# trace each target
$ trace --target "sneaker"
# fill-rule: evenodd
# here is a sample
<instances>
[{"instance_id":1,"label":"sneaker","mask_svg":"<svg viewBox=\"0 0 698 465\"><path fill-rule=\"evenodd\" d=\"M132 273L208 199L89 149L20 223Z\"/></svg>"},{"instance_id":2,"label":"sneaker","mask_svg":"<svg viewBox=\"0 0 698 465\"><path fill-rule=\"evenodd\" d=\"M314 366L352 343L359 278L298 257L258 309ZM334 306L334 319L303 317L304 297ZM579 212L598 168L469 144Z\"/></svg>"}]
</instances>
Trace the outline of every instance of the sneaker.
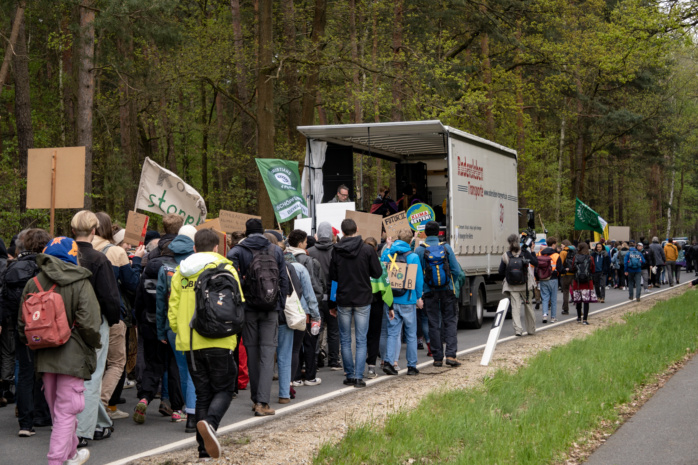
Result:
<instances>
[{"instance_id":1,"label":"sneaker","mask_svg":"<svg viewBox=\"0 0 698 465\"><path fill-rule=\"evenodd\" d=\"M398 364L396 363L394 364L393 365L393 366L396 371L400 371L401 370Z\"/></svg>"},{"instance_id":2,"label":"sneaker","mask_svg":"<svg viewBox=\"0 0 698 465\"><path fill-rule=\"evenodd\" d=\"M145 422L146 415L146 411L148 406L148 401L145 399L141 399L137 405L134 410L133 417L134 422L141 424Z\"/></svg>"},{"instance_id":3,"label":"sneaker","mask_svg":"<svg viewBox=\"0 0 698 465\"><path fill-rule=\"evenodd\" d=\"M372 379L376 378L378 376L375 370L375 366L369 366L367 372L367 378Z\"/></svg>"},{"instance_id":4,"label":"sneaker","mask_svg":"<svg viewBox=\"0 0 698 465\"><path fill-rule=\"evenodd\" d=\"M441 360L438 361L436 360L433 361L433 366L436 367L442 367L443 365L443 361Z\"/></svg>"},{"instance_id":5,"label":"sneaker","mask_svg":"<svg viewBox=\"0 0 698 465\"><path fill-rule=\"evenodd\" d=\"M545 324L547 323L548 316L547 315L543 315L542 323Z\"/></svg>"},{"instance_id":6,"label":"sneaker","mask_svg":"<svg viewBox=\"0 0 698 465\"><path fill-rule=\"evenodd\" d=\"M557 319L555 318L551 318L551 323L556 323L557 321Z\"/></svg>"},{"instance_id":7,"label":"sneaker","mask_svg":"<svg viewBox=\"0 0 698 465\"><path fill-rule=\"evenodd\" d=\"M445 361L446 365L450 366L455 368L461 366L461 362L460 362L455 358L447 357Z\"/></svg>"},{"instance_id":8,"label":"sneaker","mask_svg":"<svg viewBox=\"0 0 698 465\"><path fill-rule=\"evenodd\" d=\"M268 416L273 415L275 414L275 410L271 408L268 404L263 404L259 403L261 404L256 404L255 409L255 416ZM197 427L198 429L198 425L197 423Z\"/></svg>"},{"instance_id":9,"label":"sneaker","mask_svg":"<svg viewBox=\"0 0 698 465\"><path fill-rule=\"evenodd\" d=\"M408 366L407 370L407 374L408 376L413 375L417 375L419 374L419 370L415 367L410 367Z\"/></svg>"},{"instance_id":10,"label":"sneaker","mask_svg":"<svg viewBox=\"0 0 698 465\"><path fill-rule=\"evenodd\" d=\"M564 311L561 312L561 314L566 315L570 314L569 313L569 311L562 310Z\"/></svg>"},{"instance_id":11,"label":"sneaker","mask_svg":"<svg viewBox=\"0 0 698 465\"><path fill-rule=\"evenodd\" d=\"M417 344L417 348L418 350L422 350L424 349L423 338L419 338Z\"/></svg>"},{"instance_id":12,"label":"sneaker","mask_svg":"<svg viewBox=\"0 0 698 465\"><path fill-rule=\"evenodd\" d=\"M195 433L196 431L196 425L195 414L193 413L191 414L187 414L187 416L185 428L185 433Z\"/></svg>"},{"instance_id":13,"label":"sneaker","mask_svg":"<svg viewBox=\"0 0 698 465\"><path fill-rule=\"evenodd\" d=\"M18 434L19 437L30 437L35 435L36 433L33 427L29 429L21 429Z\"/></svg>"},{"instance_id":14,"label":"sneaker","mask_svg":"<svg viewBox=\"0 0 698 465\"><path fill-rule=\"evenodd\" d=\"M107 409L107 411L109 418L113 420L120 419L128 418L130 416L129 414L118 409L113 410Z\"/></svg>"},{"instance_id":15,"label":"sneaker","mask_svg":"<svg viewBox=\"0 0 698 465\"><path fill-rule=\"evenodd\" d=\"M298 380L300 381L293 381L291 382L291 386L295 387L299 387L304 385L302 380Z\"/></svg>"},{"instance_id":16,"label":"sneaker","mask_svg":"<svg viewBox=\"0 0 698 465\"><path fill-rule=\"evenodd\" d=\"M322 381L321 378L317 378L310 380L306 380L304 381L304 385L309 386L315 386L320 385Z\"/></svg>"},{"instance_id":17,"label":"sneaker","mask_svg":"<svg viewBox=\"0 0 698 465\"><path fill-rule=\"evenodd\" d=\"M220 444L217 439L215 432L209 423L204 420L202 420L197 423L197 430L201 436L204 442L204 446L207 453L213 458L219 458L221 454Z\"/></svg>"},{"instance_id":18,"label":"sneaker","mask_svg":"<svg viewBox=\"0 0 698 465\"><path fill-rule=\"evenodd\" d=\"M77 448L83 448L88 446L88 439L84 437L78 437L78 443Z\"/></svg>"},{"instance_id":19,"label":"sneaker","mask_svg":"<svg viewBox=\"0 0 698 465\"><path fill-rule=\"evenodd\" d=\"M578 320L576 320L578 324L581 324L582 322L583 321L579 318L576 319Z\"/></svg>"},{"instance_id":20,"label":"sneaker","mask_svg":"<svg viewBox=\"0 0 698 465\"><path fill-rule=\"evenodd\" d=\"M158 412L163 416L171 416L173 412L173 410L171 407L170 401L167 399L162 399L159 406Z\"/></svg>"},{"instance_id":21,"label":"sneaker","mask_svg":"<svg viewBox=\"0 0 698 465\"><path fill-rule=\"evenodd\" d=\"M383 366L383 372L388 375L398 375L398 371L396 370L394 366L388 363Z\"/></svg>"},{"instance_id":22,"label":"sneaker","mask_svg":"<svg viewBox=\"0 0 698 465\"><path fill-rule=\"evenodd\" d=\"M286 404L290 403L290 398L279 398L278 403L281 404Z\"/></svg>"},{"instance_id":23,"label":"sneaker","mask_svg":"<svg viewBox=\"0 0 698 465\"><path fill-rule=\"evenodd\" d=\"M353 378L345 378L343 382L344 385L348 385L352 386L354 385L356 380Z\"/></svg>"},{"instance_id":24,"label":"sneaker","mask_svg":"<svg viewBox=\"0 0 698 465\"><path fill-rule=\"evenodd\" d=\"M72 458L63 462L63 465L81 465L88 461L90 454L89 450L85 449L79 449L76 453Z\"/></svg>"},{"instance_id":25,"label":"sneaker","mask_svg":"<svg viewBox=\"0 0 698 465\"><path fill-rule=\"evenodd\" d=\"M540 303L537 302L535 305L535 310L539 310L540 308Z\"/></svg>"},{"instance_id":26,"label":"sneaker","mask_svg":"<svg viewBox=\"0 0 698 465\"><path fill-rule=\"evenodd\" d=\"M522 337L522 333L517 333L519 332L515 333L515 336L520 337Z\"/></svg>"},{"instance_id":27,"label":"sneaker","mask_svg":"<svg viewBox=\"0 0 698 465\"><path fill-rule=\"evenodd\" d=\"M174 422L179 422L184 421L187 417L185 413L180 410L174 410L171 416L171 421Z\"/></svg>"},{"instance_id":28,"label":"sneaker","mask_svg":"<svg viewBox=\"0 0 698 465\"><path fill-rule=\"evenodd\" d=\"M111 427L107 427L101 430L96 430L93 434L93 440L102 440L110 438L112 434L112 429Z\"/></svg>"},{"instance_id":29,"label":"sneaker","mask_svg":"<svg viewBox=\"0 0 698 465\"><path fill-rule=\"evenodd\" d=\"M364 380L362 379L356 379L354 385L355 388L365 388L366 386L366 384Z\"/></svg>"},{"instance_id":30,"label":"sneaker","mask_svg":"<svg viewBox=\"0 0 698 465\"><path fill-rule=\"evenodd\" d=\"M602 303L605 303L605 299L603 298L598 300L600 301L598 302Z\"/></svg>"},{"instance_id":31,"label":"sneaker","mask_svg":"<svg viewBox=\"0 0 698 465\"><path fill-rule=\"evenodd\" d=\"M581 323L584 325L589 325L589 322L586 320L585 320Z\"/></svg>"},{"instance_id":32,"label":"sneaker","mask_svg":"<svg viewBox=\"0 0 698 465\"><path fill-rule=\"evenodd\" d=\"M333 371L338 371L342 369L342 366L338 364L334 365L330 365L330 369Z\"/></svg>"},{"instance_id":33,"label":"sneaker","mask_svg":"<svg viewBox=\"0 0 698 465\"><path fill-rule=\"evenodd\" d=\"M126 379L124 383L123 389L129 389L135 387L136 384L137 383L133 380Z\"/></svg>"}]
</instances>

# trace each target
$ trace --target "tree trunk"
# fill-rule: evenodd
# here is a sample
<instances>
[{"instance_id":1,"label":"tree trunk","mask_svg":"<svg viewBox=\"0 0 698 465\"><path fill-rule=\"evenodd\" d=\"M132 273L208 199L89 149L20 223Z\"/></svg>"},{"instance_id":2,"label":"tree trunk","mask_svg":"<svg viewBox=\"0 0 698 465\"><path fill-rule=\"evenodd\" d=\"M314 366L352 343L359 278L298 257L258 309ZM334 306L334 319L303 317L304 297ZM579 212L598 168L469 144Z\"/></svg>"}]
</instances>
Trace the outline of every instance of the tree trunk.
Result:
<instances>
[{"instance_id":1,"label":"tree trunk","mask_svg":"<svg viewBox=\"0 0 698 465\"><path fill-rule=\"evenodd\" d=\"M208 143L209 127L207 117L207 103L205 82L201 81L200 86L201 110L202 149L201 156L201 173L202 191L204 199L208 204L209 201L208 172Z\"/></svg>"},{"instance_id":2,"label":"tree trunk","mask_svg":"<svg viewBox=\"0 0 698 465\"><path fill-rule=\"evenodd\" d=\"M357 95L360 89L360 83L358 61L358 44L356 26L356 0L349 0L350 18L350 36L352 60L354 61L353 70L353 84L352 95L353 103L354 123L361 123L363 119L362 111L360 101Z\"/></svg>"},{"instance_id":3,"label":"tree trunk","mask_svg":"<svg viewBox=\"0 0 698 465\"><path fill-rule=\"evenodd\" d=\"M666 238L672 237L671 231L672 221L672 211L674 195L675 182L676 172L674 164L674 156L672 152L672 156L670 161L671 165L671 180L669 196L669 200L667 210L667 219Z\"/></svg>"},{"instance_id":4,"label":"tree trunk","mask_svg":"<svg viewBox=\"0 0 698 465\"><path fill-rule=\"evenodd\" d=\"M2 93L2 89L9 73L9 69L11 58L19 52L15 49L18 40L20 27L23 27L24 21L24 11L26 6L26 2L22 1L17 6L9 40L2 65L0 67L0 96ZM25 41L25 49L26 47L26 39Z\"/></svg>"},{"instance_id":5,"label":"tree trunk","mask_svg":"<svg viewBox=\"0 0 698 465\"><path fill-rule=\"evenodd\" d=\"M264 158L274 158L274 107L273 102L274 86L271 74L273 72L272 55L273 51L272 20L273 0L259 0L258 70L259 69L257 82L258 94L257 116L258 126L258 156ZM274 211L263 181L259 178L258 189L259 214L262 218L264 228L273 228L275 221Z\"/></svg>"},{"instance_id":6,"label":"tree trunk","mask_svg":"<svg viewBox=\"0 0 698 465\"><path fill-rule=\"evenodd\" d=\"M236 80L236 89L238 98L243 104L247 104L249 100L249 93L247 87L247 72L245 64L244 35L243 37L240 0L230 0L230 5L232 17L234 39ZM241 138L242 146L247 152L253 147L255 134L253 122L244 112L241 112Z\"/></svg>"},{"instance_id":7,"label":"tree trunk","mask_svg":"<svg viewBox=\"0 0 698 465\"><path fill-rule=\"evenodd\" d=\"M659 219L657 213L660 212L661 206L660 196L661 192L658 188L659 184L660 172L658 164L654 163L651 168L651 176L652 184L654 187L652 190L654 195L652 195L652 207L650 210L650 219L652 236L657 236L659 228Z\"/></svg>"},{"instance_id":8,"label":"tree trunk","mask_svg":"<svg viewBox=\"0 0 698 465\"><path fill-rule=\"evenodd\" d=\"M79 88L78 93L77 142L79 146L85 146L86 155L85 162L85 209L92 209L92 176L93 114L94 92L94 56L95 34L94 25L95 13L92 0L84 0L80 7L80 28L81 32L80 43L80 59L78 75Z\"/></svg>"},{"instance_id":9,"label":"tree trunk","mask_svg":"<svg viewBox=\"0 0 698 465\"><path fill-rule=\"evenodd\" d=\"M33 148L34 142L31 116L29 64L24 19L20 16L15 46L16 52L13 56L15 85L15 115L17 130L19 165L21 179L26 179L27 173L28 149ZM22 184L20 190L20 215L26 211L26 185ZM20 224L24 227L28 227L28 220L20 216Z\"/></svg>"},{"instance_id":10,"label":"tree trunk","mask_svg":"<svg viewBox=\"0 0 698 465\"><path fill-rule=\"evenodd\" d=\"M401 56L403 38L404 16L404 0L394 0L394 8L393 43L393 65L395 76L392 87L392 99L393 103L392 116L392 121L402 121L403 115L402 98L403 100L402 75L403 68Z\"/></svg>"},{"instance_id":11,"label":"tree trunk","mask_svg":"<svg viewBox=\"0 0 698 465\"><path fill-rule=\"evenodd\" d=\"M300 124L301 118L301 94L299 90L298 69L296 65L288 64L284 66L283 78L288 91L288 126L287 130L288 138L291 144L299 147L304 146L305 141L303 137L296 129ZM283 27L285 48L290 51L296 51L296 36L294 0L283 0Z\"/></svg>"},{"instance_id":12,"label":"tree trunk","mask_svg":"<svg viewBox=\"0 0 698 465\"><path fill-rule=\"evenodd\" d=\"M563 154L565 143L566 115L563 113L561 121L560 137L559 148L558 165L558 169L556 191L556 223L560 223L561 203L561 187L563 164Z\"/></svg>"},{"instance_id":13,"label":"tree trunk","mask_svg":"<svg viewBox=\"0 0 698 465\"><path fill-rule=\"evenodd\" d=\"M372 33L373 37L372 48L372 61L373 69L377 69L377 57L378 41L377 12L378 8L375 2L372 6L373 11L372 14L373 18L372 25ZM372 72L374 108L374 120L376 123L380 122L379 93L378 90L378 73Z\"/></svg>"},{"instance_id":14,"label":"tree trunk","mask_svg":"<svg viewBox=\"0 0 698 465\"><path fill-rule=\"evenodd\" d=\"M62 80L61 85L61 93L63 105L63 111L62 116L63 120L62 133L62 140L65 146L72 146L76 145L75 110L74 80L73 69L73 49L72 44L66 47L61 47L61 60L62 71L60 75ZM64 13L61 22L61 34L67 35L70 34L71 17L70 13Z\"/></svg>"}]
</instances>

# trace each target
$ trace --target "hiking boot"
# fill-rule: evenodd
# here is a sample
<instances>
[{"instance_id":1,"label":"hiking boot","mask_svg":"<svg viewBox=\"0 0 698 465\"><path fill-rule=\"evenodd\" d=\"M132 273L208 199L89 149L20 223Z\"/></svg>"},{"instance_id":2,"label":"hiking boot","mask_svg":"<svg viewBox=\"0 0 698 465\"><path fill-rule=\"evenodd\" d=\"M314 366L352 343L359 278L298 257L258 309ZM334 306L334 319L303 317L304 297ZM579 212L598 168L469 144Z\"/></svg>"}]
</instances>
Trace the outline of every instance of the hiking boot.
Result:
<instances>
[{"instance_id":1,"label":"hiking boot","mask_svg":"<svg viewBox=\"0 0 698 465\"><path fill-rule=\"evenodd\" d=\"M278 403L281 404L286 404L290 403L290 398L279 398Z\"/></svg>"},{"instance_id":2,"label":"hiking boot","mask_svg":"<svg viewBox=\"0 0 698 465\"><path fill-rule=\"evenodd\" d=\"M195 433L196 431L196 423L195 414L191 413L193 414L188 414L187 417L185 428L185 433Z\"/></svg>"},{"instance_id":3,"label":"hiking boot","mask_svg":"<svg viewBox=\"0 0 698 465\"><path fill-rule=\"evenodd\" d=\"M354 385L355 388L365 388L366 386L366 384L364 380L362 379L356 379Z\"/></svg>"},{"instance_id":4,"label":"hiking boot","mask_svg":"<svg viewBox=\"0 0 698 465\"><path fill-rule=\"evenodd\" d=\"M320 385L322 381L321 378L317 378L310 380L305 380L304 383L305 386L315 386Z\"/></svg>"},{"instance_id":5,"label":"hiking boot","mask_svg":"<svg viewBox=\"0 0 698 465\"><path fill-rule=\"evenodd\" d=\"M419 370L415 367L412 367L408 366L407 371L407 375L409 376L413 375L417 375L419 374Z\"/></svg>"},{"instance_id":6,"label":"hiking boot","mask_svg":"<svg viewBox=\"0 0 698 465\"><path fill-rule=\"evenodd\" d=\"M267 404L257 404L255 407L255 416L268 416L273 415L275 414L275 410L274 410ZM197 427L198 429L198 425L197 423Z\"/></svg>"},{"instance_id":7,"label":"hiking boot","mask_svg":"<svg viewBox=\"0 0 698 465\"><path fill-rule=\"evenodd\" d=\"M443 361L441 360L434 360L433 362L433 366L436 367L442 367L443 365Z\"/></svg>"},{"instance_id":8,"label":"hiking boot","mask_svg":"<svg viewBox=\"0 0 698 465\"><path fill-rule=\"evenodd\" d=\"M392 364L386 363L383 367L383 372L388 375L398 375L398 372Z\"/></svg>"},{"instance_id":9,"label":"hiking boot","mask_svg":"<svg viewBox=\"0 0 698 465\"><path fill-rule=\"evenodd\" d=\"M140 400L134 410L133 417L134 422L142 425L145 421L146 415L146 411L148 406L148 402L145 398Z\"/></svg>"},{"instance_id":10,"label":"hiking boot","mask_svg":"<svg viewBox=\"0 0 698 465\"><path fill-rule=\"evenodd\" d=\"M207 453L213 458L219 458L221 453L220 443L218 441L216 437L216 433L210 424L204 420L200 420L202 421L197 422L197 430L201 436L204 442L204 446Z\"/></svg>"},{"instance_id":11,"label":"hiking boot","mask_svg":"<svg viewBox=\"0 0 698 465\"><path fill-rule=\"evenodd\" d=\"M35 435L36 433L33 427L29 429L20 429L19 433L18 434L19 437L30 437Z\"/></svg>"},{"instance_id":12,"label":"hiking boot","mask_svg":"<svg viewBox=\"0 0 698 465\"><path fill-rule=\"evenodd\" d=\"M344 385L348 385L352 386L354 385L356 380L353 378L345 378L345 380L343 382Z\"/></svg>"},{"instance_id":13,"label":"hiking boot","mask_svg":"<svg viewBox=\"0 0 698 465\"><path fill-rule=\"evenodd\" d=\"M86 449L82 449L77 451L75 455L70 459L63 462L63 465L81 465L87 462L90 456L90 451Z\"/></svg>"},{"instance_id":14,"label":"hiking boot","mask_svg":"<svg viewBox=\"0 0 698 465\"><path fill-rule=\"evenodd\" d=\"M455 368L461 366L461 362L460 362L455 358L447 357L445 362L447 365Z\"/></svg>"},{"instance_id":15,"label":"hiking boot","mask_svg":"<svg viewBox=\"0 0 698 465\"><path fill-rule=\"evenodd\" d=\"M377 377L378 376L375 370L375 366L368 366L367 374L366 377L370 379L373 379Z\"/></svg>"}]
</instances>

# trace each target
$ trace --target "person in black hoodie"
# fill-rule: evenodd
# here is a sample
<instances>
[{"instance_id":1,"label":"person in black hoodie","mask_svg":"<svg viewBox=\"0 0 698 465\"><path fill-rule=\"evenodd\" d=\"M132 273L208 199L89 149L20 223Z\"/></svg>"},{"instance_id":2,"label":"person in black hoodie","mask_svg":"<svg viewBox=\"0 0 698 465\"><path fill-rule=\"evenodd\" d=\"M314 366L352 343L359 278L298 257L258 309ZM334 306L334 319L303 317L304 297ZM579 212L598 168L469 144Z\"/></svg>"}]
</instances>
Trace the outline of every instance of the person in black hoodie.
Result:
<instances>
[{"instance_id":1,"label":"person in black hoodie","mask_svg":"<svg viewBox=\"0 0 698 465\"><path fill-rule=\"evenodd\" d=\"M329 272L330 264L335 237L332 231L332 226L327 222L323 222L319 224L317 232L317 241L313 247L308 248L308 254L319 262L324 273L328 287L330 286ZM322 326L326 329L328 365L332 370L338 370L342 368L339 361L339 329L336 316L330 316L327 296L319 302L320 309L322 316ZM318 343L318 348L322 345Z\"/></svg>"},{"instance_id":2,"label":"person in black hoodie","mask_svg":"<svg viewBox=\"0 0 698 465\"><path fill-rule=\"evenodd\" d=\"M336 298L329 305L331 314L338 317L343 365L347 376L343 384L361 388L366 386L363 377L367 352L367 335L371 304L373 299L371 278L380 278L383 272L379 259L374 249L369 245L364 243L357 231L357 225L353 219L345 219L340 226L345 237L334 246L330 266L330 282L336 282ZM352 318L354 320L356 339L356 359L353 359L351 335Z\"/></svg>"},{"instance_id":3,"label":"person in black hoodie","mask_svg":"<svg viewBox=\"0 0 698 465\"><path fill-rule=\"evenodd\" d=\"M0 380L8 381L14 377L15 355L15 340L14 322L6 321L0 318L0 328L4 325L8 330L0 334ZM0 238L0 290L2 289L4 281L3 276L7 267L8 256L4 241ZM2 398L5 393L6 388L0 385L0 398ZM2 400L0 400L0 406L4 406ZM6 394L11 395L8 390ZM0 316L2 312L0 308Z\"/></svg>"},{"instance_id":4,"label":"person in black hoodie","mask_svg":"<svg viewBox=\"0 0 698 465\"><path fill-rule=\"evenodd\" d=\"M251 219L246 222L246 237L229 252L227 258L232 261L243 281L243 294L246 300L245 323L242 334L242 341L247 351L251 398L254 404L254 412L256 416L273 415L275 412L269 405L273 375L274 359L278 342L278 312L283 312L289 290L289 278L285 270L285 259L280 248L272 245L264 235L261 219ZM269 253L276 263L278 271L278 287L276 308L272 311L259 309L250 303L251 291L251 284L248 280L248 271L256 255Z\"/></svg>"},{"instance_id":5,"label":"person in black hoodie","mask_svg":"<svg viewBox=\"0 0 698 465\"><path fill-rule=\"evenodd\" d=\"M37 254L41 253L51 238L48 232L42 229L29 229L21 232L16 243L17 258L9 263L3 277L4 284L0 293L0 321L14 323L0 328L4 333L14 327L15 337L17 343L16 358L19 363L16 394L16 405L20 430L19 437L29 437L35 434L34 427L48 426L52 424L49 408L42 391L43 384L41 378L36 378L34 370L34 351L30 349L20 341L16 323L21 314L21 296L26 283L39 273L36 263Z\"/></svg>"},{"instance_id":6,"label":"person in black hoodie","mask_svg":"<svg viewBox=\"0 0 698 465\"><path fill-rule=\"evenodd\" d=\"M90 280L100 306L102 321L100 328L101 348L96 350L97 360L96 369L90 380L85 382L85 408L78 416L78 424L77 435L79 439L79 447L86 447L88 439L100 440L110 437L113 427L113 423L100 399L102 378L106 363L106 358L109 346L109 327L119 323L121 316L121 301L117 281L111 264L106 255L94 249L92 244L99 222L95 214L88 210L82 210L75 214L71 221L71 226L78 248L78 263L92 273Z\"/></svg>"}]
</instances>

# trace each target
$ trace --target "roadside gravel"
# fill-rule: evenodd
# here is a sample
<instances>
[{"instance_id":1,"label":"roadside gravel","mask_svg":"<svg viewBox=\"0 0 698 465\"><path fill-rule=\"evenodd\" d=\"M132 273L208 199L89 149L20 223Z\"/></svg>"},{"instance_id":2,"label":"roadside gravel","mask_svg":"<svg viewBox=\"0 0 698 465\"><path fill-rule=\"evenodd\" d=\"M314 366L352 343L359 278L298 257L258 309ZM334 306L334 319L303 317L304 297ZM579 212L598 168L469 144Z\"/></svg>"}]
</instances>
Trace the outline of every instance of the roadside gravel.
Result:
<instances>
[{"instance_id":1,"label":"roadside gravel","mask_svg":"<svg viewBox=\"0 0 698 465\"><path fill-rule=\"evenodd\" d=\"M499 369L515 370L524 365L529 358L537 353L585 336L602 327L623 322L624 314L649 310L656 302L669 299L685 292L687 288L684 286L652 297L652 293L640 302L627 305L590 317L590 326L569 323L498 345L490 367L480 367L481 351L461 357L462 366L456 369L427 367L416 377L400 376L353 394L349 394L247 430L219 437L224 450L221 458L207 463L256 465L269 464L309 464L322 443L338 441L351 426L369 422L381 426L387 415L399 409L411 409L430 393L478 386L487 377ZM146 458L133 463L152 465L186 465L198 462L196 447ZM591 433L584 441L584 446L577 445L570 451L568 464L579 463L611 433L607 430ZM644 400L664 383L657 383L654 388L646 386L640 396ZM637 411L638 405L623 412L626 419L629 411ZM512 324L508 319L504 324Z\"/></svg>"}]
</instances>

